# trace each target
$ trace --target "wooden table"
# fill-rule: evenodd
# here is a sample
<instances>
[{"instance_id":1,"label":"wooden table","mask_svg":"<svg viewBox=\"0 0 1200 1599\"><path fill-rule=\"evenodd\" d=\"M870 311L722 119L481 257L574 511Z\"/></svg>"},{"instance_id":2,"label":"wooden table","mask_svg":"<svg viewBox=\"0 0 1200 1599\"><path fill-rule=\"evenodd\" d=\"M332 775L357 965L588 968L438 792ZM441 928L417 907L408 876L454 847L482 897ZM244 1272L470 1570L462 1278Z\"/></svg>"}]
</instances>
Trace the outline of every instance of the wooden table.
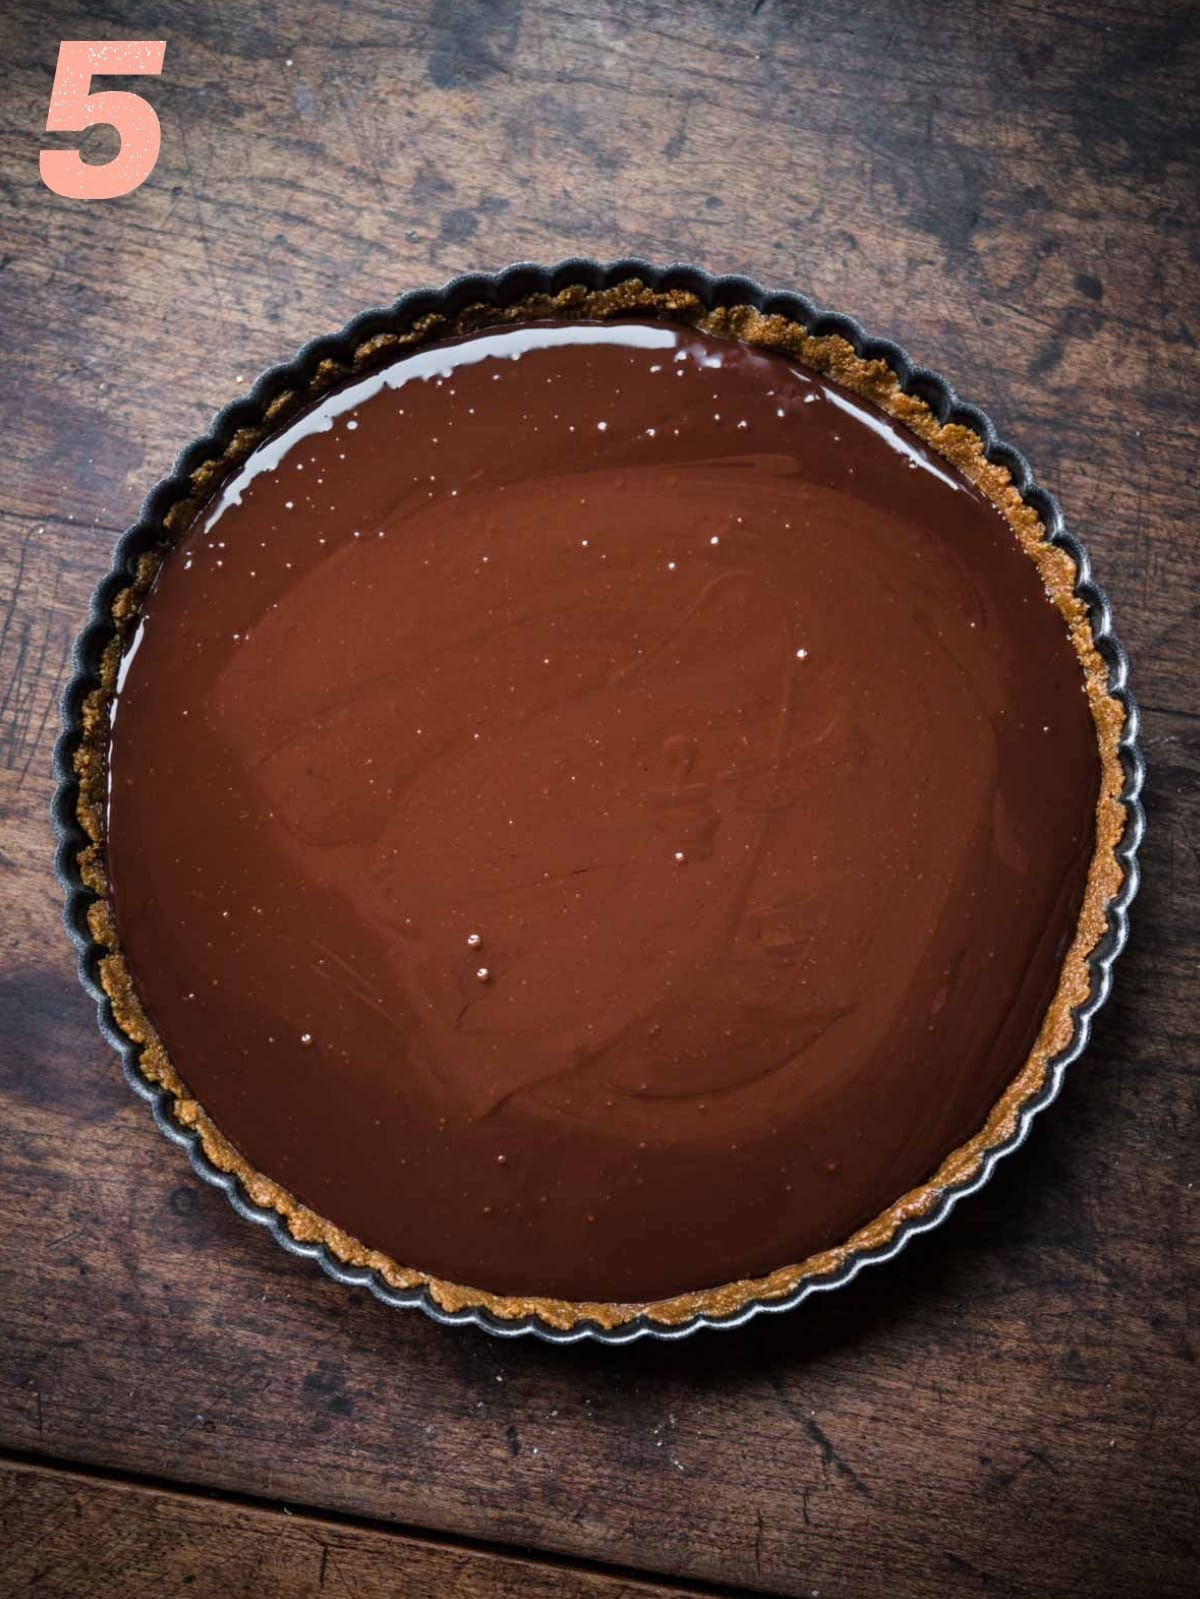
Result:
<instances>
[{"instance_id":1,"label":"wooden table","mask_svg":"<svg viewBox=\"0 0 1200 1599\"><path fill-rule=\"evenodd\" d=\"M753 1589L807 1596L1180 1596L1198 1591L1196 1389L1189 1301L1196 1278L1196 782L1197 30L1193 8L1166 0L679 2L211 0L193 5L10 0L0 24L0 324L5 371L0 501L0 1593L77 1596L474 1595L632 1596ZM51 868L50 754L72 638L118 533L182 444L261 367L364 307L461 269L577 253L685 258L811 291L948 372L1030 454L1090 547L1133 659L1151 771L1144 889L1113 1001L1091 1050L1026 1148L940 1232L843 1293L733 1335L621 1350L505 1344L386 1309L283 1254L193 1176L124 1087L75 980ZM165 37L165 75L140 83L162 117L162 157L150 181L128 198L88 204L55 198L38 181L40 136L59 39Z\"/></svg>"}]
</instances>

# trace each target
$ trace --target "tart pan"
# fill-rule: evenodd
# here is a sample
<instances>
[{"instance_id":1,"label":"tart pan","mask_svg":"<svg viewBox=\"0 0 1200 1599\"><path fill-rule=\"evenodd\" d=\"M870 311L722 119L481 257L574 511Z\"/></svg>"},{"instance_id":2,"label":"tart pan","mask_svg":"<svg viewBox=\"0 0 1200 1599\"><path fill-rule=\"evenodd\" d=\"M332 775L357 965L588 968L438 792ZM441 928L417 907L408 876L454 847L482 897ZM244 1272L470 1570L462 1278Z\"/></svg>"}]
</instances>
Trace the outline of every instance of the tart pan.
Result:
<instances>
[{"instance_id":1,"label":"tart pan","mask_svg":"<svg viewBox=\"0 0 1200 1599\"><path fill-rule=\"evenodd\" d=\"M855 319L820 308L802 294L770 292L744 276L715 277L688 265L659 268L635 258L608 263L572 258L550 268L521 263L496 274L458 276L440 289L417 290L354 319L339 334L309 342L291 362L262 373L250 392L218 413L207 433L183 450L171 474L152 489L135 524L122 536L75 647L73 675L64 695L55 763L56 872L66 897L65 921L78 953L79 979L97 1004L100 1032L121 1057L129 1086L149 1103L162 1134L185 1149L198 1176L224 1191L237 1213L267 1228L289 1253L315 1260L337 1282L367 1289L387 1305L418 1308L440 1323L471 1324L499 1337L533 1336L550 1342L674 1340L704 1328L729 1329L762 1314L791 1310L808 1298L850 1282L864 1267L892 1259L917 1235L937 1227L961 1199L984 1185L1000 1159L1023 1143L1035 1116L1056 1097L1067 1068L1087 1046L1093 1019L1110 993L1113 966L1128 937L1128 911L1138 886L1137 852L1145 829L1140 799L1144 770L1126 656L1113 631L1109 604L1053 496L1036 483L1025 457L999 438L987 414L961 400L941 374L915 364L899 345L867 335ZM88 820L81 778L88 735L93 735L106 653L129 620L119 601L136 584L144 557L170 546L220 479L214 463L235 460L284 417L338 380L465 324L481 326L517 304L565 293L620 293L628 289L660 297L660 313L684 321L733 307L780 318L880 369L897 394L923 403L937 423L975 435L984 461L1001 470L1040 524L1045 542L1065 555L1074 571L1071 591L1084 610L1115 719L1111 755L1120 778L1112 787L1114 890L1090 910L1100 931L1086 959L1086 992L1070 1008L1067 1040L1023 1088L1024 1071L999 1103L1011 1099L999 1130L955 1152L933 1178L837 1249L788 1270L791 1281L733 1284L730 1298L701 1294L647 1307L619 1307L612 1317L537 1301L528 1309L362 1261L306 1228L282 1209L253 1199L243 1175L216 1163L194 1118L181 1120L177 1095L145 1068L143 1047L122 1028L102 979L102 902L93 861L102 844Z\"/></svg>"}]
</instances>

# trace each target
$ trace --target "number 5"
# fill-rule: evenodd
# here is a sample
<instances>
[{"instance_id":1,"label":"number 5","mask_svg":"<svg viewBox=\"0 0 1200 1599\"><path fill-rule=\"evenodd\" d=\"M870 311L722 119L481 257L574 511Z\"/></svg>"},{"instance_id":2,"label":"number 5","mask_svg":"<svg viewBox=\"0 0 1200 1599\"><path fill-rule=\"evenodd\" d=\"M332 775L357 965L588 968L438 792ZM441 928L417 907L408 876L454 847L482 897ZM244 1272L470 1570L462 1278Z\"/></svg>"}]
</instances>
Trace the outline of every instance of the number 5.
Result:
<instances>
[{"instance_id":1,"label":"number 5","mask_svg":"<svg viewBox=\"0 0 1200 1599\"><path fill-rule=\"evenodd\" d=\"M159 75L163 65L166 41L61 41L46 126L48 132L79 132L99 123L114 126L120 138L120 152L109 162L99 165L85 163L77 151L43 150L40 154L40 171L43 182L54 193L67 198L91 200L119 197L134 191L151 174L160 153L161 131L157 113L143 97L132 92L110 91L89 95L93 76L120 74Z\"/></svg>"}]
</instances>

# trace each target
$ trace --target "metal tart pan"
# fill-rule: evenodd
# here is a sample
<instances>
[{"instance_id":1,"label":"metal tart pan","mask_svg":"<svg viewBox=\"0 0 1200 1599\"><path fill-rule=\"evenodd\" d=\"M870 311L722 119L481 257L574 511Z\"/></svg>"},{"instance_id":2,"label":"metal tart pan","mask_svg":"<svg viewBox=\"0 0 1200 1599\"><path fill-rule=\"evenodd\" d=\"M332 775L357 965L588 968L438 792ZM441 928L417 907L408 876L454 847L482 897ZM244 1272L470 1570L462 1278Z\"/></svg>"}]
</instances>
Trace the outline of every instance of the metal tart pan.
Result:
<instances>
[{"instance_id":1,"label":"metal tart pan","mask_svg":"<svg viewBox=\"0 0 1200 1599\"><path fill-rule=\"evenodd\" d=\"M747 276L714 276L688 264L659 267L633 257L609 263L574 257L551 267L522 263L496 273L461 275L438 289L418 289L353 319L340 333L309 342L291 361L263 372L249 392L220 411L205 434L183 450L170 474L150 490L137 520L118 542L111 567L94 594L89 620L75 643L73 673L62 700L62 731L54 753L58 788L51 808L57 836L56 873L65 894L65 923L78 953L79 980L96 1003L100 1032L120 1057L130 1088L149 1103L161 1133L185 1149L198 1176L223 1191L238 1214L268 1229L284 1250L315 1262L338 1283L367 1289L386 1305L417 1308L441 1324L470 1324L501 1338L532 1336L549 1342L627 1344L642 1338L678 1340L704 1329L733 1329L762 1314L784 1312L852 1280L865 1268L893 1259L920 1233L937 1228L963 1198L983 1187L1000 1161L1024 1142L1035 1118L1058 1095L1066 1071L1087 1046L1094 1018L1110 994L1114 963L1127 941L1129 909L1139 885L1137 854L1145 828L1140 796L1144 777L1137 706L1128 686L1129 662L1114 632L1108 598L1093 578L1087 551L1068 529L1056 498L1037 483L1023 454L1000 438L987 413L962 400L942 374L915 363L897 343L870 336L854 318L821 307L799 293L769 291ZM354 352L381 334L405 333L429 316L453 317L479 303L499 308L578 285L594 290L613 289L634 279L657 293L678 290L696 297L706 310L743 305L796 322L812 335L839 335L865 360L882 360L896 374L903 392L924 400L940 423L962 424L980 437L987 461L1005 467L1024 502L1039 515L1048 541L1068 554L1076 569L1075 593L1086 607L1096 648L1107 669L1109 694L1124 710L1119 746L1124 824L1115 853L1123 874L1119 889L1106 905L1107 929L1088 958L1090 992L1074 1012L1070 1042L1048 1063L1042 1086L1022 1103L1010 1135L986 1149L973 1173L947 1185L925 1213L902 1220L886 1243L850 1253L833 1272L803 1277L785 1296L753 1298L729 1316L699 1314L669 1325L644 1312L612 1328L584 1320L562 1328L535 1314L506 1319L483 1304L450 1310L439 1303L427 1285L396 1289L377 1270L346 1264L324 1244L295 1239L282 1212L254 1203L239 1177L216 1166L205 1153L199 1133L176 1120L173 1095L143 1072L139 1048L120 1027L99 975L104 950L90 931L87 912L96 897L81 879L79 853L89 843L78 816L80 785L74 759L84 737L84 702L100 683L101 659L115 632L113 601L133 583L139 558L164 545L164 519L172 508L193 496L192 473L224 452L240 429L261 425L271 404L283 393L306 390L326 362L350 368Z\"/></svg>"}]
</instances>

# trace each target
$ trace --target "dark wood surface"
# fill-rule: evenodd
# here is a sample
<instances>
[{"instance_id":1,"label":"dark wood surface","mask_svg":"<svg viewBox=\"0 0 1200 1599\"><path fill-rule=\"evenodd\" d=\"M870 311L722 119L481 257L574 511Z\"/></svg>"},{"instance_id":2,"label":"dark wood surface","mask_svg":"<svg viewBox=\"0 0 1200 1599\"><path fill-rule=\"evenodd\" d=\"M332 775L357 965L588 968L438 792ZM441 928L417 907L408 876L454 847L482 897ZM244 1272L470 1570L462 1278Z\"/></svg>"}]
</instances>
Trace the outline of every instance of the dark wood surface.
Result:
<instances>
[{"instance_id":1,"label":"dark wood surface","mask_svg":"<svg viewBox=\"0 0 1200 1599\"><path fill-rule=\"evenodd\" d=\"M598 1567L806 1596L1184 1596L1198 1591L1195 1282L1197 876L1196 535L1198 32L1194 7L1151 0L680 3L199 0L188 6L125 0L8 0L0 16L0 421L0 1446L11 1460L0 1487L1 1589L71 1595L314 1593L402 1592L640 1594L638 1581ZM1134 662L1150 769L1146 881L1114 1000L1058 1105L985 1192L897 1262L824 1301L735 1334L617 1351L500 1343L388 1310L287 1257L196 1180L122 1084L75 981L51 868L49 759L72 637L120 530L181 445L260 368L366 306L458 270L580 252L690 259L814 292L943 369L1028 452L1089 545ZM167 37L165 76L145 89L163 120L162 158L151 180L129 198L85 205L49 195L37 171L41 132L60 38ZM495 1549L542 1551L535 1564L512 1566Z\"/></svg>"},{"instance_id":2,"label":"dark wood surface","mask_svg":"<svg viewBox=\"0 0 1200 1599\"><path fill-rule=\"evenodd\" d=\"M163 1594L187 1594L188 1599L230 1599L230 1595L253 1595L255 1599L295 1599L302 1595L367 1595L374 1599L620 1599L684 1599L706 1591L543 1559L530 1559L413 1536L327 1517L272 1511L253 1505L125 1482L100 1481L73 1471L0 1461L0 1523L7 1536L0 1548L0 1593L119 1595L121 1599L162 1599Z\"/></svg>"}]
</instances>

